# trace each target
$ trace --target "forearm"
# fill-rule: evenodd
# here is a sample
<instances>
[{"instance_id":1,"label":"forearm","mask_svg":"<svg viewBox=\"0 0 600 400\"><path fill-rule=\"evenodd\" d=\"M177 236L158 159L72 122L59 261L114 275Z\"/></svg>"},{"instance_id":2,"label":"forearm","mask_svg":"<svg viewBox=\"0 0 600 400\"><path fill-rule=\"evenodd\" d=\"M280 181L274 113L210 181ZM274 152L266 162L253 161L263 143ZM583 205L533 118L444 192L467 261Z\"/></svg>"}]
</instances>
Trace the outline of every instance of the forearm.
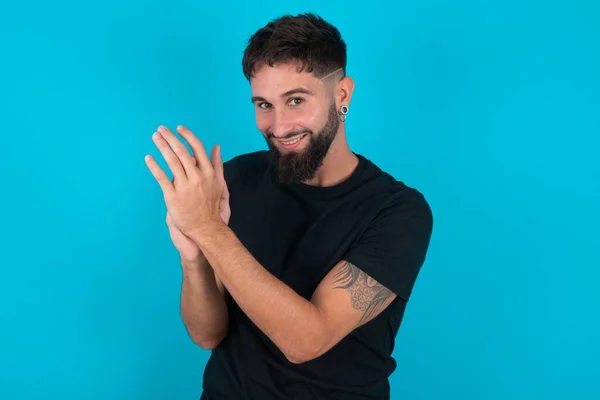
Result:
<instances>
[{"instance_id":1,"label":"forearm","mask_svg":"<svg viewBox=\"0 0 600 400\"><path fill-rule=\"evenodd\" d=\"M181 260L183 275L181 294L181 315L187 330L193 341L202 347L209 349L214 347L219 343L226 333L228 316L226 303L222 294L217 286L213 270L204 256L195 262Z\"/></svg>"},{"instance_id":2,"label":"forearm","mask_svg":"<svg viewBox=\"0 0 600 400\"><path fill-rule=\"evenodd\" d=\"M220 225L198 238L197 242L219 278L240 307L257 326L271 339L290 360L300 361L318 351L321 343L326 340L322 315L314 304L299 295L288 286L268 272L247 250L228 227Z\"/></svg>"}]
</instances>

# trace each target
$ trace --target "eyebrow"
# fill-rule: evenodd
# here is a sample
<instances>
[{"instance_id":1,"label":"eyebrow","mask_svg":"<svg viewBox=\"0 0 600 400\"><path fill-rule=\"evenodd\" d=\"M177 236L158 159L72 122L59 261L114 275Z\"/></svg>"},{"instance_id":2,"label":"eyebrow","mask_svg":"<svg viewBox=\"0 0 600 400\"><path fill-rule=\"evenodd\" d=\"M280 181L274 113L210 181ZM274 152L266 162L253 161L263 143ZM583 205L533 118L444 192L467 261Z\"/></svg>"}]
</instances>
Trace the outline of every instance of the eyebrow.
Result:
<instances>
[{"instance_id":1,"label":"eyebrow","mask_svg":"<svg viewBox=\"0 0 600 400\"><path fill-rule=\"evenodd\" d=\"M297 88L286 91L279 97L283 98L296 94L300 94L313 95L314 93L308 89L306 88ZM260 96L254 96L250 99L252 103L259 101L267 102L266 99Z\"/></svg>"}]
</instances>

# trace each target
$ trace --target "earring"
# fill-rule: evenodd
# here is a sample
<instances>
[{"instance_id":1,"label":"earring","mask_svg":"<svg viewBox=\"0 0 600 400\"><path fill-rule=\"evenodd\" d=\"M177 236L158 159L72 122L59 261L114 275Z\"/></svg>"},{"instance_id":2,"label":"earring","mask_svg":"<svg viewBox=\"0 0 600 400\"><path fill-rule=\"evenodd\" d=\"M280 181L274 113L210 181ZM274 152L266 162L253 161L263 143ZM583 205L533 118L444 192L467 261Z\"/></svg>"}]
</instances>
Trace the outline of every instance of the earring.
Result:
<instances>
[{"instance_id":1,"label":"earring","mask_svg":"<svg viewBox=\"0 0 600 400\"><path fill-rule=\"evenodd\" d=\"M346 117L348 113L348 108L346 105L342 105L340 108L340 119L343 123L346 119Z\"/></svg>"}]
</instances>

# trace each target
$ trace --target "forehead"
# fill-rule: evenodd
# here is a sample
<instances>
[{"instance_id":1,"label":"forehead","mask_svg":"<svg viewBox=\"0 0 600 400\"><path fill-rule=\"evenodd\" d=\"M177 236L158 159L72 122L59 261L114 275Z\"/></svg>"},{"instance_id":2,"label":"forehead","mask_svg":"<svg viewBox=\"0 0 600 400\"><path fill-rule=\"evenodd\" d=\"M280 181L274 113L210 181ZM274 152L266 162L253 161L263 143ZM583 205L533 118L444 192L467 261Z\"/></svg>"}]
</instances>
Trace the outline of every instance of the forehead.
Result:
<instances>
[{"instance_id":1,"label":"forehead","mask_svg":"<svg viewBox=\"0 0 600 400\"><path fill-rule=\"evenodd\" d=\"M298 72L296 65L290 64L281 64L272 66L264 65L256 69L254 76L250 82L253 95L260 96L277 96L288 91L301 88L307 89L316 94L323 87L323 82L310 73L306 72Z\"/></svg>"}]
</instances>

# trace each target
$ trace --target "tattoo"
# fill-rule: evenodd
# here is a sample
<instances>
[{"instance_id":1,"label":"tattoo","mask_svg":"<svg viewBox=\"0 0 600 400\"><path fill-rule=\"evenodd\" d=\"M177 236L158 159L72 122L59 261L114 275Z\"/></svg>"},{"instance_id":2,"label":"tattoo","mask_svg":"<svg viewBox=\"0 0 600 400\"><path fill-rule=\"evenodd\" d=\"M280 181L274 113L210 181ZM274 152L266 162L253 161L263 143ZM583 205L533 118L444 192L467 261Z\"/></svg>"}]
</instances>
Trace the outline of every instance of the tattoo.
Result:
<instances>
[{"instance_id":1,"label":"tattoo","mask_svg":"<svg viewBox=\"0 0 600 400\"><path fill-rule=\"evenodd\" d=\"M347 289L350 294L352 306L357 310L365 312L360 322L367 322L385 307L387 301L393 294L391 291L362 271L350 262L345 262L335 276L335 283L340 285L335 289Z\"/></svg>"}]
</instances>

